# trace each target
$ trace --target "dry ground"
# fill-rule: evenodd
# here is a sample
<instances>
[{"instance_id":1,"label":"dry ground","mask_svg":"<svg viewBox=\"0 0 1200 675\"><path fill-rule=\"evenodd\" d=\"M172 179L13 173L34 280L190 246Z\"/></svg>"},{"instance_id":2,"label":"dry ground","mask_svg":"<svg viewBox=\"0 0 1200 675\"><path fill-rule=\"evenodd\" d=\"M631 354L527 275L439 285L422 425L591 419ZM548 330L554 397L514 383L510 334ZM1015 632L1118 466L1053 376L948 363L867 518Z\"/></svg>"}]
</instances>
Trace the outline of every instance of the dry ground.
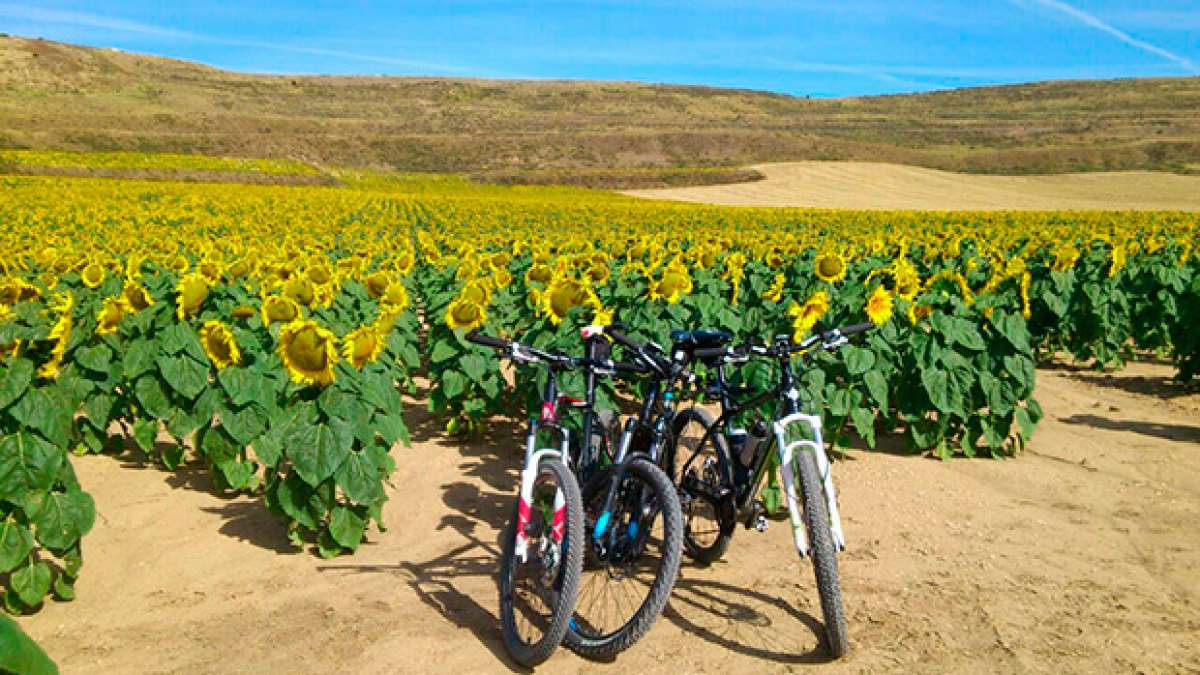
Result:
<instances>
[{"instance_id":1,"label":"dry ground","mask_svg":"<svg viewBox=\"0 0 1200 675\"><path fill-rule=\"evenodd\" d=\"M1200 398L1168 383L1169 366L1140 364L1111 377L1064 367L1040 370L1038 394L1048 413L1029 452L1016 459L938 461L912 455L852 451L835 466L850 547L840 560L853 649L846 661L823 665L816 634L819 613L810 565L795 558L782 523L762 535L739 530L726 560L707 570L685 565L667 612L644 640L611 665L585 661L562 649L545 665L546 672L875 672L879 671L1196 672L1200 665ZM495 672L508 670L497 622L497 537L516 487L517 441L511 426L496 425L487 439L466 444L445 439L415 404L410 416L418 442L403 451L387 513L390 529L352 556L330 561L291 551L282 528L254 500L218 498L199 467L171 473L104 456L81 457L75 465L102 514L86 543L86 565L74 604L51 604L20 622L71 673Z\"/></svg>"},{"instance_id":2,"label":"dry ground","mask_svg":"<svg viewBox=\"0 0 1200 675\"><path fill-rule=\"evenodd\" d=\"M742 206L805 206L826 208L964 210L1029 209L1200 210L1200 177L1140 171L1024 176L1000 176L956 173L904 165L870 162L831 162L809 161L751 166L766 178L752 183L628 191L624 194L650 198Z\"/></svg>"}]
</instances>

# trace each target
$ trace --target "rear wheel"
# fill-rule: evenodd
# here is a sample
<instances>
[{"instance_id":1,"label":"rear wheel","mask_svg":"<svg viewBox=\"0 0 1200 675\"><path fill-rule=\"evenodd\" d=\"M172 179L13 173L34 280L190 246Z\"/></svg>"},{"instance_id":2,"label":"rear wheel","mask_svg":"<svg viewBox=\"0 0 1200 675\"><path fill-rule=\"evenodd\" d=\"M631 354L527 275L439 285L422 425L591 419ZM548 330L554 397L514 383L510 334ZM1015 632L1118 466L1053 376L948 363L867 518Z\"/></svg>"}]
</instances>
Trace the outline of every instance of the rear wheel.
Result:
<instances>
[{"instance_id":1,"label":"rear wheel","mask_svg":"<svg viewBox=\"0 0 1200 675\"><path fill-rule=\"evenodd\" d=\"M524 562L516 554L516 529L518 522L519 501L504 535L500 574L500 606L503 635L507 650L514 660L529 668L545 661L562 642L578 593L584 544L581 494L575 477L560 460L541 461L530 505L529 525L525 528L529 544ZM560 541L553 534L556 496L561 492L565 503L565 528Z\"/></svg>"},{"instance_id":2,"label":"rear wheel","mask_svg":"<svg viewBox=\"0 0 1200 675\"><path fill-rule=\"evenodd\" d=\"M848 650L848 643L845 614L838 572L836 552L824 491L815 460L811 452L799 452L795 459L801 485L805 524L809 539L810 551L823 614L828 649L833 658L841 658Z\"/></svg>"},{"instance_id":3,"label":"rear wheel","mask_svg":"<svg viewBox=\"0 0 1200 675\"><path fill-rule=\"evenodd\" d=\"M666 604L678 574L682 544L682 522L679 503L674 487L661 469L646 459L638 458L628 462L605 533L597 543L594 533L612 481L616 479L617 466L605 467L590 480L583 490L584 518L587 547L578 601L564 641L573 651L590 658L608 658L628 649L651 628Z\"/></svg>"},{"instance_id":4,"label":"rear wheel","mask_svg":"<svg viewBox=\"0 0 1200 675\"><path fill-rule=\"evenodd\" d=\"M701 565L709 565L722 557L727 549L734 529L736 513L723 513L719 504L710 496L719 493L723 486L720 469L721 458L731 462L724 435L717 433L705 436L715 423L710 413L700 408L688 408L677 413L673 422L673 448L666 456L670 465L666 468L679 492L684 523L684 546L688 555Z\"/></svg>"}]
</instances>

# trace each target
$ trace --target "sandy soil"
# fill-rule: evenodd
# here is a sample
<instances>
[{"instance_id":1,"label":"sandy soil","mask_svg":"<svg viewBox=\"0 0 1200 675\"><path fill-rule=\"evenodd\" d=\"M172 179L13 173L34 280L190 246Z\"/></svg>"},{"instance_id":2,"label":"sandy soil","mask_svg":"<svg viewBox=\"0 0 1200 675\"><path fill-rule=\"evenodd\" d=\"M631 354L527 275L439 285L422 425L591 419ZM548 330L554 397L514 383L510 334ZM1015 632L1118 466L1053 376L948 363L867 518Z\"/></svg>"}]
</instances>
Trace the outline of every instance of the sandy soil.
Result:
<instances>
[{"instance_id":1,"label":"sandy soil","mask_svg":"<svg viewBox=\"0 0 1200 675\"><path fill-rule=\"evenodd\" d=\"M1200 397L1170 385L1168 366L1136 363L1115 377L1063 367L1039 371L1039 396L1048 414L1028 453L1016 459L939 461L917 456L851 450L835 467L850 547L840 560L853 651L844 661L819 667L832 672L912 671L1169 672L1200 671ZM75 462L82 481L96 498L101 516L85 544L86 561L77 602L51 604L20 622L71 673L344 672L497 672L510 669L499 635L495 582L499 534L517 481L514 428L497 424L486 439L466 444L443 439L427 416L413 405L414 447L403 451L387 513L390 528L353 556L331 561L290 550L283 530L254 500L218 498L198 467L174 474L109 457L85 457ZM768 672L819 669L817 600L810 564L796 559L783 523L762 534L739 530L726 560L706 570L685 565L668 610L645 639L611 665L589 662L561 649L544 668L548 672Z\"/></svg>"},{"instance_id":2,"label":"sandy soil","mask_svg":"<svg viewBox=\"0 0 1200 675\"><path fill-rule=\"evenodd\" d=\"M831 208L965 210L1032 209L1200 210L1200 177L1141 171L1024 176L1003 176L964 174L888 163L807 161L803 162L764 164L752 167L767 176L763 181L725 185L625 191L632 196L704 203L751 206L805 206Z\"/></svg>"}]
</instances>

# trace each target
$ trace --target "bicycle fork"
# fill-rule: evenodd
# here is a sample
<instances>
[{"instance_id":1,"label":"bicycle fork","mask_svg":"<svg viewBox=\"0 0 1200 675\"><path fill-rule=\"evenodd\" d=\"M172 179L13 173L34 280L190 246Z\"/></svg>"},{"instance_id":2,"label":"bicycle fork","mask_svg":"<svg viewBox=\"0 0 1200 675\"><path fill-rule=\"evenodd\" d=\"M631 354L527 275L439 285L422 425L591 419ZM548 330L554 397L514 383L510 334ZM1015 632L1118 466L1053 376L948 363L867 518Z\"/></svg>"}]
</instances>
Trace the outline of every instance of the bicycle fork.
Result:
<instances>
[{"instance_id":1,"label":"bicycle fork","mask_svg":"<svg viewBox=\"0 0 1200 675\"><path fill-rule=\"evenodd\" d=\"M794 460L797 452L811 452L814 458L817 470L820 475L834 542L840 552L845 549L845 539L841 524L836 495L828 459L824 449L820 416L796 412L776 421L773 425L788 508L796 549L801 556L807 556L809 547L806 531L802 521L800 499L797 491ZM797 424L807 425L811 430L811 438L802 437L796 440L787 441L787 427Z\"/></svg>"},{"instance_id":2,"label":"bicycle fork","mask_svg":"<svg viewBox=\"0 0 1200 675\"><path fill-rule=\"evenodd\" d=\"M525 463L521 475L518 504L515 550L517 556L523 564L528 561L528 528L532 518L532 508L533 490L540 472L539 467L543 458L549 456L566 461L569 451L567 434L561 430L561 449L544 448L536 449L538 420L531 420L526 441ZM566 507L565 496L561 487L556 487L550 536L555 545L561 545L565 537Z\"/></svg>"}]
</instances>

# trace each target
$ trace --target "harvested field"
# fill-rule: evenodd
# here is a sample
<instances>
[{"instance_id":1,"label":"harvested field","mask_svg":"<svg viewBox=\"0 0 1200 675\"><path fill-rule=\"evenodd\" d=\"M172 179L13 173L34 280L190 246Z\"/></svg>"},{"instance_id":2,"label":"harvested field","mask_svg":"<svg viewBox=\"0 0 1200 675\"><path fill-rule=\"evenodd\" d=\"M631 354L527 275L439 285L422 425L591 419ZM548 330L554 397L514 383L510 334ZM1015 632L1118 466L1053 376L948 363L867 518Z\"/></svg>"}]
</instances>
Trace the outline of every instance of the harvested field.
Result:
<instances>
[{"instance_id":1,"label":"harvested field","mask_svg":"<svg viewBox=\"0 0 1200 675\"><path fill-rule=\"evenodd\" d=\"M965 174L888 163L807 161L750 166L766 178L752 183L625 191L629 196L739 206L803 206L829 208L931 210L1020 210L1092 209L1115 210L1200 210L1200 176L1137 171L1015 176Z\"/></svg>"}]
</instances>

